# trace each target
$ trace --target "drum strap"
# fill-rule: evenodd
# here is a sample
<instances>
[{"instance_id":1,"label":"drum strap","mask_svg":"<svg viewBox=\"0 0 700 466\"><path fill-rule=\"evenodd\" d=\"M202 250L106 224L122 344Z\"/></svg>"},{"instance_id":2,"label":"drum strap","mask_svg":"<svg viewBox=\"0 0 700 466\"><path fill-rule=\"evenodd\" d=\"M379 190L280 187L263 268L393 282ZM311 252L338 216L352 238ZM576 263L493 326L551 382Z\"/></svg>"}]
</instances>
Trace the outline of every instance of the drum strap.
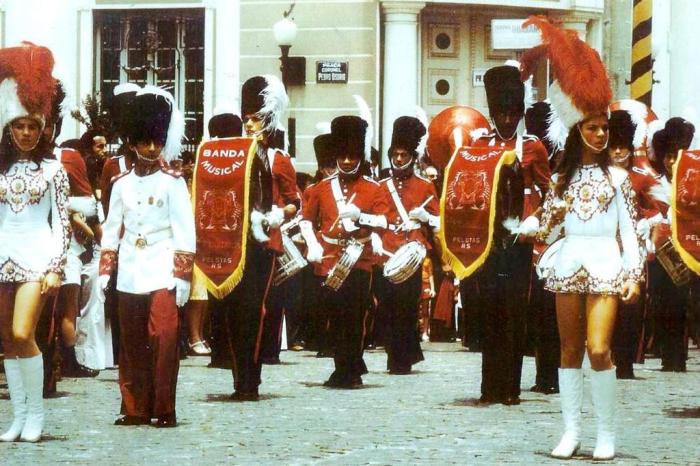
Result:
<instances>
[{"instance_id":1,"label":"drum strap","mask_svg":"<svg viewBox=\"0 0 700 466\"><path fill-rule=\"evenodd\" d=\"M386 183L391 196L400 217L407 230L411 230L415 229L420 228L420 223L410 220L407 212L394 185L393 179L389 178Z\"/></svg>"},{"instance_id":2,"label":"drum strap","mask_svg":"<svg viewBox=\"0 0 700 466\"><path fill-rule=\"evenodd\" d=\"M516 142L514 150L519 161L522 162L523 154L523 138L522 136L519 132L516 137ZM495 146L495 137L492 137L488 145L491 146Z\"/></svg>"},{"instance_id":3,"label":"drum strap","mask_svg":"<svg viewBox=\"0 0 700 466\"><path fill-rule=\"evenodd\" d=\"M120 172L121 173L127 171L126 163L124 155L118 159L118 161Z\"/></svg>"},{"instance_id":4,"label":"drum strap","mask_svg":"<svg viewBox=\"0 0 700 466\"><path fill-rule=\"evenodd\" d=\"M336 178L331 179L331 189L339 212L344 205L345 207L346 201L341 189L340 184L338 177L334 177ZM347 218L341 220L342 225L347 232L355 231L359 229L351 219Z\"/></svg>"}]
</instances>

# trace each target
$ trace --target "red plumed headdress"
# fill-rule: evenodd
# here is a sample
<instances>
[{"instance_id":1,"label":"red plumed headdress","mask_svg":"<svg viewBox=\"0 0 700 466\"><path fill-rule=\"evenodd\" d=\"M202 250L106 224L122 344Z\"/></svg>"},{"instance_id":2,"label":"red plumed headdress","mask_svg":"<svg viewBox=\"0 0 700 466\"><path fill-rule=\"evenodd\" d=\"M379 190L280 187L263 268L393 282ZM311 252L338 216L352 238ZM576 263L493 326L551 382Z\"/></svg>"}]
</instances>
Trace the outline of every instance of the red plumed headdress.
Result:
<instances>
[{"instance_id":1,"label":"red plumed headdress","mask_svg":"<svg viewBox=\"0 0 700 466\"><path fill-rule=\"evenodd\" d=\"M29 117L34 118L44 123L46 118L51 112L53 99L56 92L56 80L52 76L54 61L53 55L48 48L28 42L22 42L19 46L0 49L0 128L3 128L14 119L22 117Z\"/></svg>"},{"instance_id":2,"label":"red plumed headdress","mask_svg":"<svg viewBox=\"0 0 700 466\"><path fill-rule=\"evenodd\" d=\"M555 80L547 91L552 110L549 132L550 138L558 147L563 147L570 128L587 117L596 114L606 114L612 98L612 91L605 67L598 53L579 37L576 31L562 29L553 25L544 16L531 16L523 24L523 28L533 25L540 30L543 44L525 52L521 58L521 68L522 76L525 80L532 74L538 60L542 58L550 58L551 67Z\"/></svg>"}]
</instances>

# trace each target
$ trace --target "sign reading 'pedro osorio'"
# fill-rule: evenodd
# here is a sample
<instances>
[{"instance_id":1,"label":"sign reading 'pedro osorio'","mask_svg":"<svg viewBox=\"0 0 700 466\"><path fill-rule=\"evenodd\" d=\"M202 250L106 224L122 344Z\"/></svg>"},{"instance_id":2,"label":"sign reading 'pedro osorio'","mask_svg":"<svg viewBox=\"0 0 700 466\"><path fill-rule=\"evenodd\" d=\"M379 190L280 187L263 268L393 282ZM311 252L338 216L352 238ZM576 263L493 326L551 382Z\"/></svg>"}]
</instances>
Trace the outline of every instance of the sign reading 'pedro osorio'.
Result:
<instances>
[{"instance_id":1,"label":"sign reading 'pedro osorio'","mask_svg":"<svg viewBox=\"0 0 700 466\"><path fill-rule=\"evenodd\" d=\"M334 61L316 61L316 83L348 83L348 62Z\"/></svg>"}]
</instances>

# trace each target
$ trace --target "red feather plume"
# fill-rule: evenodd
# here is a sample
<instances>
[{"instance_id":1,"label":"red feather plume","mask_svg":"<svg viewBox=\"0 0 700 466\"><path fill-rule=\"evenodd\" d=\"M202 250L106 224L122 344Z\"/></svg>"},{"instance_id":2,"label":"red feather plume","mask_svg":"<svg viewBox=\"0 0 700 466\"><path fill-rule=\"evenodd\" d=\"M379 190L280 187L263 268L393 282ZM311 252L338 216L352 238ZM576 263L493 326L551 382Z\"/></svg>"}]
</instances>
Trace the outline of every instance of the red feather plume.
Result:
<instances>
[{"instance_id":1,"label":"red feather plume","mask_svg":"<svg viewBox=\"0 0 700 466\"><path fill-rule=\"evenodd\" d=\"M524 53L521 59L521 69L524 77L527 71L531 75L536 61L546 55L551 61L552 71L562 90L571 100L581 113L588 115L598 113L605 113L612 98L612 92L608 76L604 65L598 53L586 43L580 39L576 31L562 29L552 24L545 16L530 16L523 24L523 28L533 24L540 30L543 44Z\"/></svg>"},{"instance_id":2,"label":"red feather plume","mask_svg":"<svg viewBox=\"0 0 700 466\"><path fill-rule=\"evenodd\" d=\"M20 46L0 49L0 81L9 78L14 78L17 83L19 101L31 114L38 113L45 116L49 115L56 90L56 80L52 76L54 61L52 53L48 48L36 45L30 42L22 42Z\"/></svg>"}]
</instances>

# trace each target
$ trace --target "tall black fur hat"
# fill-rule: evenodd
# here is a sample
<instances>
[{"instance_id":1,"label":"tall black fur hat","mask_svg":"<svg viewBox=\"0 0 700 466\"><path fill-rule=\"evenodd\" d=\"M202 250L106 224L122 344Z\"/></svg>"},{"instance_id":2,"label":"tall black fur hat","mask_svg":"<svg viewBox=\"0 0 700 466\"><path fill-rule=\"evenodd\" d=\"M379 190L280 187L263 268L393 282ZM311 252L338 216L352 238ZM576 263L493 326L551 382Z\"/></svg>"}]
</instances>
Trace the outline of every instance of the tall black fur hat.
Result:
<instances>
[{"instance_id":1,"label":"tall black fur hat","mask_svg":"<svg viewBox=\"0 0 700 466\"><path fill-rule=\"evenodd\" d=\"M313 143L315 155L318 167L330 167L336 165L336 156L334 139L331 134L322 134L314 138Z\"/></svg>"},{"instance_id":2,"label":"tall black fur hat","mask_svg":"<svg viewBox=\"0 0 700 466\"><path fill-rule=\"evenodd\" d=\"M518 68L508 65L503 65L491 68L485 73L483 79L485 87L489 112L491 116L501 113L512 111L524 112L525 108L525 87L520 77L520 72Z\"/></svg>"},{"instance_id":3,"label":"tall black fur hat","mask_svg":"<svg viewBox=\"0 0 700 466\"><path fill-rule=\"evenodd\" d=\"M360 117L346 115L334 118L331 123L331 132L336 148L335 152L337 157L348 155L361 159L365 159L365 139L368 128L368 123Z\"/></svg>"},{"instance_id":4,"label":"tall black fur hat","mask_svg":"<svg viewBox=\"0 0 700 466\"><path fill-rule=\"evenodd\" d=\"M427 132L425 125L417 117L403 116L398 118L394 121L392 135L390 150L394 148L402 148L410 152L415 155L419 155L419 147L423 141L423 139Z\"/></svg>"},{"instance_id":5,"label":"tall black fur hat","mask_svg":"<svg viewBox=\"0 0 700 466\"><path fill-rule=\"evenodd\" d=\"M629 113L624 110L616 110L611 113L609 120L609 140L608 147L614 148L621 147L627 148L631 151L634 151L634 139L636 127Z\"/></svg>"}]
</instances>

